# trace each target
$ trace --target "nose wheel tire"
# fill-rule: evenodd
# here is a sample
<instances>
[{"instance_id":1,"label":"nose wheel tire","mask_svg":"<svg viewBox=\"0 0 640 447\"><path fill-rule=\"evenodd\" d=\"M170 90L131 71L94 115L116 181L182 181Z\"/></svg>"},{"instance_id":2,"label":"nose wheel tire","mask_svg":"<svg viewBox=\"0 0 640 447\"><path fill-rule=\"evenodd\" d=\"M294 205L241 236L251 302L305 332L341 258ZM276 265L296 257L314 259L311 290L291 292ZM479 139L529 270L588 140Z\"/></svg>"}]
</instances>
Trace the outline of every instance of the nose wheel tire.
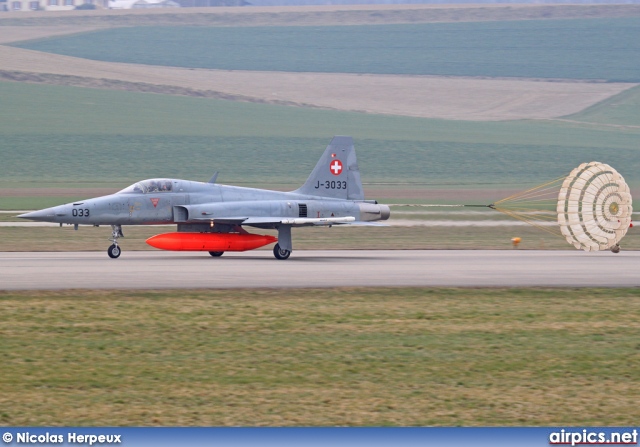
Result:
<instances>
[{"instance_id":1,"label":"nose wheel tire","mask_svg":"<svg viewBox=\"0 0 640 447\"><path fill-rule=\"evenodd\" d=\"M281 249L279 245L280 244L276 244L273 251L275 258L280 260L284 260L288 259L291 253L291 251L289 250Z\"/></svg>"},{"instance_id":2,"label":"nose wheel tire","mask_svg":"<svg viewBox=\"0 0 640 447\"><path fill-rule=\"evenodd\" d=\"M119 257L121 253L121 250L119 246L114 244L108 248L108 254L110 258L115 259Z\"/></svg>"},{"instance_id":3,"label":"nose wheel tire","mask_svg":"<svg viewBox=\"0 0 640 447\"><path fill-rule=\"evenodd\" d=\"M225 253L222 251L209 251L209 254L213 257L219 257L223 255Z\"/></svg>"},{"instance_id":4,"label":"nose wheel tire","mask_svg":"<svg viewBox=\"0 0 640 447\"><path fill-rule=\"evenodd\" d=\"M113 243L108 249L108 254L110 258L115 259L119 257L121 253L121 250L117 242L120 237L124 237L121 225L111 225L112 231L112 238L108 239Z\"/></svg>"},{"instance_id":5,"label":"nose wheel tire","mask_svg":"<svg viewBox=\"0 0 640 447\"><path fill-rule=\"evenodd\" d=\"M620 249L620 245L616 244L610 248L611 252L615 253L619 253L621 248Z\"/></svg>"}]
</instances>

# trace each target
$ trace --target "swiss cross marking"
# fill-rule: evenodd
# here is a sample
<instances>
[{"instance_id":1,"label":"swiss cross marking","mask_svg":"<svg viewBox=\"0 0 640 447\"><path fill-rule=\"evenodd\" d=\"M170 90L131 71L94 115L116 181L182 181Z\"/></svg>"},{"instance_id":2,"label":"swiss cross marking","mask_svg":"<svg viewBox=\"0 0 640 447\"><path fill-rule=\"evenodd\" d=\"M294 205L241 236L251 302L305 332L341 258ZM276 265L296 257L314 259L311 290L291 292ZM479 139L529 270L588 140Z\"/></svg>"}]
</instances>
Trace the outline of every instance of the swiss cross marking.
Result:
<instances>
[{"instance_id":1,"label":"swiss cross marking","mask_svg":"<svg viewBox=\"0 0 640 447\"><path fill-rule=\"evenodd\" d=\"M159 198L152 198L150 199L154 207L155 208L156 208L159 201Z\"/></svg>"},{"instance_id":2,"label":"swiss cross marking","mask_svg":"<svg viewBox=\"0 0 640 447\"><path fill-rule=\"evenodd\" d=\"M342 164L339 160L335 159L337 160L332 161L330 165L330 170L333 175L340 175L341 172L343 168Z\"/></svg>"}]
</instances>

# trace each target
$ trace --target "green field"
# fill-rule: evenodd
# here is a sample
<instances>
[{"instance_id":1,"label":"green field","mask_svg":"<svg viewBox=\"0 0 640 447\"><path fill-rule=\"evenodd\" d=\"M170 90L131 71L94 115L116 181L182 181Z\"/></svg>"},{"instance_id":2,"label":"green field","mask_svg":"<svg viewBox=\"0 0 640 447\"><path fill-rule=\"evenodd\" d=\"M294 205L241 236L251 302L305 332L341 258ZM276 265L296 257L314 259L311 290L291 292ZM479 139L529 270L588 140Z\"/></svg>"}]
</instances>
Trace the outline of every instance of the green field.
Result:
<instances>
[{"instance_id":1,"label":"green field","mask_svg":"<svg viewBox=\"0 0 640 447\"><path fill-rule=\"evenodd\" d=\"M304 27L138 27L113 29L65 37L57 37L14 45L19 47L98 60L181 67L299 72L328 72L549 78L590 79L635 82L640 81L640 18L621 18L615 19L503 21L496 22ZM109 45L95 45L106 41Z\"/></svg>"},{"instance_id":2,"label":"green field","mask_svg":"<svg viewBox=\"0 0 640 447\"><path fill-rule=\"evenodd\" d=\"M0 384L0 425L47 426L136 426L249 425L253 426L488 425L636 425L639 384L640 292L636 289L580 290L398 289L353 289L225 291L100 292L96 291L0 293L0 322L2 369Z\"/></svg>"},{"instance_id":3,"label":"green field","mask_svg":"<svg viewBox=\"0 0 640 447\"><path fill-rule=\"evenodd\" d=\"M443 225L434 227L416 226L408 227L354 228L339 227L328 229L301 228L293 230L294 250L345 250L350 249L365 250L450 249L512 249L511 238L520 236L523 240L518 249L529 250L551 249L576 251L564 239L531 226L497 227L485 227L472 225L460 227ZM0 227L0 251L7 252L40 251L98 251L105 252L110 243L111 229L105 226L99 228L87 227L80 227L76 233L71 226L59 227ZM155 226L135 227L124 227L125 238L119 241L123 251L123 257L127 257L127 252L135 250L156 250L145 243L146 239L157 234L174 230L175 227L159 227ZM640 236L637 231L630 231L621 243L623 250L640 250ZM252 233L278 235L275 231L248 229ZM209 257L208 253L204 252L199 254L205 262ZM270 245L263 249L268 252L267 256L271 257L270 251L274 247Z\"/></svg>"},{"instance_id":4,"label":"green field","mask_svg":"<svg viewBox=\"0 0 640 447\"><path fill-rule=\"evenodd\" d=\"M205 99L67 87L0 82L0 95L3 99L0 109L0 187L62 187L75 186L123 187L142 178L164 176L207 181L215 170L221 171L219 181L225 183L268 187L272 185L293 189L304 181L333 135L342 134L354 136L365 185L378 187L479 188L525 187L561 176L583 161L599 160L617 167L632 185L640 184L640 161L638 157L640 129L547 121L473 122L435 120L316 110ZM13 197L0 197L0 207L22 209ZM630 112L638 110L632 103Z\"/></svg>"},{"instance_id":5,"label":"green field","mask_svg":"<svg viewBox=\"0 0 640 447\"><path fill-rule=\"evenodd\" d=\"M640 87L635 87L612 97L576 114L568 116L566 118L582 122L610 124L624 126L633 126L640 127Z\"/></svg>"}]
</instances>

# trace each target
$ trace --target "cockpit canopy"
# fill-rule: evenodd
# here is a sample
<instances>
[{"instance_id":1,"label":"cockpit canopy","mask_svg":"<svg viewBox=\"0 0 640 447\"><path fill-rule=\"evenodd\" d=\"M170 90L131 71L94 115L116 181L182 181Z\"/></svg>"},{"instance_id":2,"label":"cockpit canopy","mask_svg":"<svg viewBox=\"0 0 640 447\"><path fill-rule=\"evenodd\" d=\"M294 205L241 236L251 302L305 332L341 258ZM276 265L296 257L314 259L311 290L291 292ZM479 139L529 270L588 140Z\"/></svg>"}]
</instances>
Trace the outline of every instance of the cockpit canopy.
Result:
<instances>
[{"instance_id":1,"label":"cockpit canopy","mask_svg":"<svg viewBox=\"0 0 640 447\"><path fill-rule=\"evenodd\" d=\"M121 193L158 193L171 192L173 189L173 184L172 180L168 179L149 179L134 184L118 192Z\"/></svg>"}]
</instances>

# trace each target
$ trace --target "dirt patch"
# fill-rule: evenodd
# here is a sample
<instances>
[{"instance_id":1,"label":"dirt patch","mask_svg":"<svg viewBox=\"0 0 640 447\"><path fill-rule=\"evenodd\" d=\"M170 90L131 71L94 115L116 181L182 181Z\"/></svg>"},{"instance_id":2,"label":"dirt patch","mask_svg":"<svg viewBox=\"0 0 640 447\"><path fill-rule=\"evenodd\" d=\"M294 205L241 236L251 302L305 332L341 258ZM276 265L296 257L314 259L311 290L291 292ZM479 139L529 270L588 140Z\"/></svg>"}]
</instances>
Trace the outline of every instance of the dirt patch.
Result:
<instances>
[{"instance_id":1,"label":"dirt patch","mask_svg":"<svg viewBox=\"0 0 640 447\"><path fill-rule=\"evenodd\" d=\"M57 26L0 26L0 44L51 37L74 34L78 34L105 28L98 26L87 26L65 25ZM3 22L0 19L0 24Z\"/></svg>"},{"instance_id":2,"label":"dirt patch","mask_svg":"<svg viewBox=\"0 0 640 447\"><path fill-rule=\"evenodd\" d=\"M294 73L192 69L103 62L10 47L0 46L0 76L7 80L192 96L381 114L459 120L480 120L547 119L576 113L637 84L613 83L500 79L483 79L456 77L325 73Z\"/></svg>"},{"instance_id":3,"label":"dirt patch","mask_svg":"<svg viewBox=\"0 0 640 447\"><path fill-rule=\"evenodd\" d=\"M259 72L188 69L102 62L0 46L0 79L16 81L201 97L369 113L458 120L480 120L547 119L573 114L631 87L636 84L556 82L527 80L474 79L455 77ZM640 16L640 5L336 5L304 7L193 8L159 10L116 11L10 12L0 14L0 43L43 38L110 27L158 25L199 25L203 26L310 25L412 23Z\"/></svg>"},{"instance_id":4,"label":"dirt patch","mask_svg":"<svg viewBox=\"0 0 640 447\"><path fill-rule=\"evenodd\" d=\"M37 83L103 89L139 92L210 98L243 102L262 103L313 108L331 109L330 108L315 105L283 100L270 100L237 94L232 94L210 90L200 90L191 88L168 85L157 85L141 82L129 82L117 80L92 78L76 76L39 73L31 73L0 70L0 80L30 83Z\"/></svg>"},{"instance_id":5,"label":"dirt patch","mask_svg":"<svg viewBox=\"0 0 640 447\"><path fill-rule=\"evenodd\" d=\"M158 10L129 10L71 11L5 12L0 18L0 26L41 26L62 25L85 26L182 26L186 25L207 26L304 26L412 23L490 21L583 18L622 17L640 16L640 5L446 5L330 5L329 6L241 7L189 8Z\"/></svg>"}]
</instances>

